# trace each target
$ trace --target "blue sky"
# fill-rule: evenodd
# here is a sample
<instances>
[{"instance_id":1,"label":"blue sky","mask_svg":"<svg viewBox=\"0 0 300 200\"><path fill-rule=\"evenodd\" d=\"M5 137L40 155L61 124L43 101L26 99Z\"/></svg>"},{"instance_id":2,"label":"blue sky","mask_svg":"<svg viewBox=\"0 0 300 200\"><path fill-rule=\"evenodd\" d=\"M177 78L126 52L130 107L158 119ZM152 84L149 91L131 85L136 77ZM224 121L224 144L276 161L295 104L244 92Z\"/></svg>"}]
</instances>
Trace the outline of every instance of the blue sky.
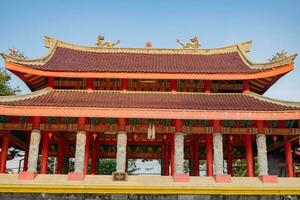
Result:
<instances>
[{"instance_id":1,"label":"blue sky","mask_svg":"<svg viewBox=\"0 0 300 200\"><path fill-rule=\"evenodd\" d=\"M0 52L7 52L10 47L15 47L23 52L30 58L37 58L43 56L46 52L43 43L43 37L47 35L72 43L91 46L95 45L97 35L101 34L111 41L121 39L120 47L143 47L146 41L152 41L154 47L164 47L173 48L178 47L175 42L176 38L186 40L198 34L203 48L220 47L248 40L253 40L252 50L249 55L250 59L257 62L263 62L272 57L272 55L284 49L290 54L295 53L300 53L300 1L294 0L269 0L261 1L257 0L245 1L236 0L220 1L180 1L170 0L158 1L154 0L144 1L139 0L117 1L86 1L56 0L48 1L28 0L24 1L2 0L0 6L1 29L0 34ZM294 101L300 101L300 58L297 58L295 65L296 69L283 77L265 94L270 97ZM18 78L14 77L11 85L19 85L24 93L29 91L25 85ZM3 59L0 65L3 68Z\"/></svg>"}]
</instances>

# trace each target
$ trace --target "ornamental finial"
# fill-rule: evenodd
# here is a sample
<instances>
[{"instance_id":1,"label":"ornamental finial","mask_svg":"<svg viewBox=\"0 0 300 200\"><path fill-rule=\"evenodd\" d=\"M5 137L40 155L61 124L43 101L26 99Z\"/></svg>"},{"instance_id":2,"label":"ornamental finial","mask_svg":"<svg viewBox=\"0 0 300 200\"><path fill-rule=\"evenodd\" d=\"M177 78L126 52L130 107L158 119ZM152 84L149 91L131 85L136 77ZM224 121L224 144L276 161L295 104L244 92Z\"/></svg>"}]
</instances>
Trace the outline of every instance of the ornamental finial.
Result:
<instances>
[{"instance_id":1,"label":"ornamental finial","mask_svg":"<svg viewBox=\"0 0 300 200\"><path fill-rule=\"evenodd\" d=\"M179 39L176 40L177 43L181 45L184 49L189 48L193 48L195 49L200 47L201 46L199 40L197 36L193 37L195 38L190 39L190 41L191 42L181 43Z\"/></svg>"},{"instance_id":2,"label":"ornamental finial","mask_svg":"<svg viewBox=\"0 0 300 200\"><path fill-rule=\"evenodd\" d=\"M8 55L14 58L16 58L21 60L25 60L28 58L23 54L25 53L21 52L15 48L11 48L9 49L9 53Z\"/></svg>"},{"instance_id":3,"label":"ornamental finial","mask_svg":"<svg viewBox=\"0 0 300 200\"><path fill-rule=\"evenodd\" d=\"M100 35L99 35L97 39L97 41L96 45L100 48L112 48L119 44L120 42L120 40L118 40L114 43L112 43L109 41L104 41L104 36Z\"/></svg>"},{"instance_id":4,"label":"ornamental finial","mask_svg":"<svg viewBox=\"0 0 300 200\"><path fill-rule=\"evenodd\" d=\"M271 62L273 62L284 59L285 58L287 58L287 54L285 50L283 50L279 52L274 55L273 55L271 59L268 60Z\"/></svg>"}]
</instances>

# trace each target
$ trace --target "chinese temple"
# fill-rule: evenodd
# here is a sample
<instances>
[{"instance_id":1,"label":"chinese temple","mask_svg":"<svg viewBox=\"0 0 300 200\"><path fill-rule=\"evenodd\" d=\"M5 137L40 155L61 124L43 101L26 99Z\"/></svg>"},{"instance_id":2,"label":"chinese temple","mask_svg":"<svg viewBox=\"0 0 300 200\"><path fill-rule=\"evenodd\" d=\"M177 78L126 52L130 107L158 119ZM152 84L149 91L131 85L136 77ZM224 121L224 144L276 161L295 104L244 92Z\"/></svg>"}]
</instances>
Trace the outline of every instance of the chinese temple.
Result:
<instances>
[{"instance_id":1,"label":"chinese temple","mask_svg":"<svg viewBox=\"0 0 300 200\"><path fill-rule=\"evenodd\" d=\"M0 97L0 139L1 144L0 171L0 192L93 193L140 194L300 194L300 146L300 102L291 102L273 99L262 95L283 76L293 70L296 54L288 56L285 52L277 53L266 63L253 63L248 57L252 42L250 41L220 48L202 48L197 37L186 43L178 41L179 49L154 48L149 41L144 48L118 48L119 41L112 43L99 36L96 47L79 46L48 37L43 41L49 53L40 59L31 60L15 51L8 54L1 54L4 60L5 68L21 79L32 92L22 95ZM128 159L159 160L161 165L161 176L128 175ZM7 173L8 152L12 146L25 152L23 167L18 174ZM99 163L100 159L116 159L116 171L111 175L99 175ZM57 160L55 171L49 175L48 157L53 157ZM236 173L239 167L244 167L245 173ZM70 167L69 159L74 159L74 167Z\"/></svg>"}]
</instances>

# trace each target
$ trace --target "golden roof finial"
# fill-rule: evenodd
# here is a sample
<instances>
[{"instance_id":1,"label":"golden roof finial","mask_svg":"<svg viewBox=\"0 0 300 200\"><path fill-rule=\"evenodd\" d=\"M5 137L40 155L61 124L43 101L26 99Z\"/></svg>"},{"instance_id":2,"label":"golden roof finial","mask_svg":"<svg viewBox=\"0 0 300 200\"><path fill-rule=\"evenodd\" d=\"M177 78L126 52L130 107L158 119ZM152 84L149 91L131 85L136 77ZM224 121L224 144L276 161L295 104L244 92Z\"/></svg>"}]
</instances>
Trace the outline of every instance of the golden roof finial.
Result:
<instances>
[{"instance_id":1,"label":"golden roof finial","mask_svg":"<svg viewBox=\"0 0 300 200\"><path fill-rule=\"evenodd\" d=\"M283 50L279 52L274 55L273 55L271 59L269 59L270 62L274 62L282 59L287 58L287 54L285 50Z\"/></svg>"},{"instance_id":2,"label":"golden roof finial","mask_svg":"<svg viewBox=\"0 0 300 200\"><path fill-rule=\"evenodd\" d=\"M114 43L112 43L109 41L104 41L104 36L100 35L99 35L97 39L97 41L96 45L100 48L112 48L119 44L120 42L120 40L118 40Z\"/></svg>"},{"instance_id":3,"label":"golden roof finial","mask_svg":"<svg viewBox=\"0 0 300 200\"><path fill-rule=\"evenodd\" d=\"M15 48L11 48L9 49L9 53L8 55L14 58L16 58L20 60L25 60L28 58L23 54L25 53L21 52Z\"/></svg>"},{"instance_id":4,"label":"golden roof finial","mask_svg":"<svg viewBox=\"0 0 300 200\"><path fill-rule=\"evenodd\" d=\"M200 43L198 38L196 35L194 38L190 39L190 42L183 43L182 44L178 38L176 41L177 43L181 45L184 49L191 48L198 48L200 47Z\"/></svg>"}]
</instances>

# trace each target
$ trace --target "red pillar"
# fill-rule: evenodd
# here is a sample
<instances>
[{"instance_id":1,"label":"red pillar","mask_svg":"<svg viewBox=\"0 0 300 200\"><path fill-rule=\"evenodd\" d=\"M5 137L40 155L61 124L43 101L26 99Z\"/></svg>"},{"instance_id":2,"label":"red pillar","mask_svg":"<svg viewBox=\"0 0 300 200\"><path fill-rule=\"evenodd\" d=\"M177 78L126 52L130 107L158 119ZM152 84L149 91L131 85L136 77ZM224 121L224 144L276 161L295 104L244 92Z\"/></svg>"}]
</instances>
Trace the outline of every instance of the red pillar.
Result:
<instances>
[{"instance_id":1,"label":"red pillar","mask_svg":"<svg viewBox=\"0 0 300 200\"><path fill-rule=\"evenodd\" d=\"M23 171L27 171L28 163L29 148L28 146L24 151L24 160L23 167Z\"/></svg>"},{"instance_id":2,"label":"red pillar","mask_svg":"<svg viewBox=\"0 0 300 200\"><path fill-rule=\"evenodd\" d=\"M6 171L6 166L7 158L9 143L9 134L7 133L3 135L2 138L1 156L0 161L1 159L0 166L0 173L5 173Z\"/></svg>"},{"instance_id":3,"label":"red pillar","mask_svg":"<svg viewBox=\"0 0 300 200\"><path fill-rule=\"evenodd\" d=\"M121 88L123 91L127 91L128 89L128 79L121 79Z\"/></svg>"},{"instance_id":4,"label":"red pillar","mask_svg":"<svg viewBox=\"0 0 300 200\"><path fill-rule=\"evenodd\" d=\"M94 84L94 79L92 78L88 78L87 81L86 86L87 90L93 90Z\"/></svg>"},{"instance_id":5,"label":"red pillar","mask_svg":"<svg viewBox=\"0 0 300 200\"><path fill-rule=\"evenodd\" d=\"M169 86L170 84L169 90L172 92L176 92L177 90L177 80L176 79L173 79L169 80Z\"/></svg>"},{"instance_id":6,"label":"red pillar","mask_svg":"<svg viewBox=\"0 0 300 200\"><path fill-rule=\"evenodd\" d=\"M55 82L55 78L53 77L48 77L48 88L51 90L55 89L54 88Z\"/></svg>"},{"instance_id":7,"label":"red pillar","mask_svg":"<svg viewBox=\"0 0 300 200\"><path fill-rule=\"evenodd\" d=\"M90 133L88 132L86 132L86 140L85 149L85 153L84 168L84 174L88 174L89 161L90 153Z\"/></svg>"},{"instance_id":8,"label":"red pillar","mask_svg":"<svg viewBox=\"0 0 300 200\"><path fill-rule=\"evenodd\" d=\"M199 148L198 144L197 142L194 146L194 174L195 176L199 176L199 150L198 152Z\"/></svg>"},{"instance_id":9,"label":"red pillar","mask_svg":"<svg viewBox=\"0 0 300 200\"><path fill-rule=\"evenodd\" d=\"M58 149L57 162L57 174L62 174L63 167L64 149L64 142L62 138L58 145Z\"/></svg>"},{"instance_id":10,"label":"red pillar","mask_svg":"<svg viewBox=\"0 0 300 200\"><path fill-rule=\"evenodd\" d=\"M206 134L206 162L207 168L206 170L207 176L213 176L213 148L212 135L210 134Z\"/></svg>"},{"instance_id":11,"label":"red pillar","mask_svg":"<svg viewBox=\"0 0 300 200\"><path fill-rule=\"evenodd\" d=\"M165 168L164 166L165 174L164 172L165 176L169 176L169 167L170 153L170 147L167 142L166 144L165 142L165 163L164 161Z\"/></svg>"},{"instance_id":12,"label":"red pillar","mask_svg":"<svg viewBox=\"0 0 300 200\"><path fill-rule=\"evenodd\" d=\"M42 174L46 174L47 173L47 169L48 165L47 166L48 161L49 149L49 132L44 132L43 134L42 153L40 169L40 173Z\"/></svg>"},{"instance_id":13,"label":"red pillar","mask_svg":"<svg viewBox=\"0 0 300 200\"><path fill-rule=\"evenodd\" d=\"M165 146L164 141L161 145L161 176L165 176L165 168L164 170L165 164L165 159L166 161L165 152Z\"/></svg>"},{"instance_id":14,"label":"red pillar","mask_svg":"<svg viewBox=\"0 0 300 200\"><path fill-rule=\"evenodd\" d=\"M249 80L243 80L243 93L248 93L250 91Z\"/></svg>"},{"instance_id":15,"label":"red pillar","mask_svg":"<svg viewBox=\"0 0 300 200\"><path fill-rule=\"evenodd\" d=\"M294 175L293 159L292 154L292 150L291 143L290 141L286 141L285 144L285 151L286 165L287 177L293 177Z\"/></svg>"},{"instance_id":16,"label":"red pillar","mask_svg":"<svg viewBox=\"0 0 300 200\"><path fill-rule=\"evenodd\" d=\"M92 150L92 157L91 172L92 175L95 175L97 171L98 157L98 136L95 132L93 135Z\"/></svg>"},{"instance_id":17,"label":"red pillar","mask_svg":"<svg viewBox=\"0 0 300 200\"><path fill-rule=\"evenodd\" d=\"M249 134L248 134L244 136L245 141L246 157L247 172L247 176L249 177L253 177L254 175L253 158L252 141L251 135Z\"/></svg>"},{"instance_id":18,"label":"red pillar","mask_svg":"<svg viewBox=\"0 0 300 200\"><path fill-rule=\"evenodd\" d=\"M211 80L204 80L204 92L206 93L210 93L211 91Z\"/></svg>"},{"instance_id":19,"label":"red pillar","mask_svg":"<svg viewBox=\"0 0 300 200\"><path fill-rule=\"evenodd\" d=\"M232 147L230 139L228 137L227 146L227 174L232 176Z\"/></svg>"},{"instance_id":20,"label":"red pillar","mask_svg":"<svg viewBox=\"0 0 300 200\"><path fill-rule=\"evenodd\" d=\"M170 139L171 139L170 144L171 148L171 152L169 153L171 153L170 157L171 163L171 176L174 176L175 169L174 156L175 152L174 139L174 135L172 132Z\"/></svg>"},{"instance_id":21,"label":"red pillar","mask_svg":"<svg viewBox=\"0 0 300 200\"><path fill-rule=\"evenodd\" d=\"M190 172L189 173L190 176L194 176L195 174L195 161L194 150L194 146L193 142L190 142L189 145L189 166L190 164L189 168Z\"/></svg>"}]
</instances>

